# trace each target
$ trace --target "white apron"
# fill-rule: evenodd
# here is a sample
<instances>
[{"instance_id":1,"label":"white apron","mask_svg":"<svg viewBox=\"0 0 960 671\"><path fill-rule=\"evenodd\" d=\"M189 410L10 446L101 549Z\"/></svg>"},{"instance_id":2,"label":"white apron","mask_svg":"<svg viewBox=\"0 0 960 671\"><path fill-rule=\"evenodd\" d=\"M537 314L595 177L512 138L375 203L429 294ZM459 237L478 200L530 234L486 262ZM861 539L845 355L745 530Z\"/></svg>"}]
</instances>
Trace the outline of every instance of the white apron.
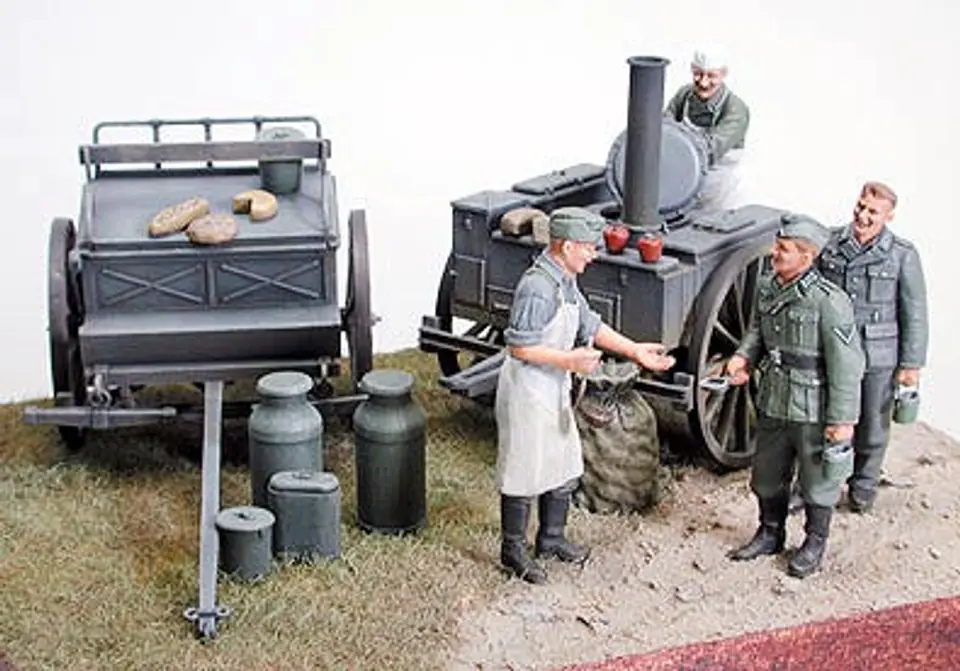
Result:
<instances>
[{"instance_id":1,"label":"white apron","mask_svg":"<svg viewBox=\"0 0 960 671\"><path fill-rule=\"evenodd\" d=\"M709 168L703 182L699 196L699 203L696 210L704 214L739 208L744 202L742 191L742 169L743 149L729 149L722 158ZM682 119L683 125L690 129L699 133L703 133L703 128L693 123L688 117L689 105L689 96L684 104ZM714 126L717 121L714 117Z\"/></svg>"},{"instance_id":2,"label":"white apron","mask_svg":"<svg viewBox=\"0 0 960 671\"><path fill-rule=\"evenodd\" d=\"M508 353L499 373L495 410L498 428L497 487L503 495L522 497L536 496L565 484L583 475L583 456L581 440L571 405L571 377L569 372L558 368L525 363ZM561 288L558 298L560 307L545 329L542 345L564 350L573 349L579 325L579 304L566 304Z\"/></svg>"}]
</instances>

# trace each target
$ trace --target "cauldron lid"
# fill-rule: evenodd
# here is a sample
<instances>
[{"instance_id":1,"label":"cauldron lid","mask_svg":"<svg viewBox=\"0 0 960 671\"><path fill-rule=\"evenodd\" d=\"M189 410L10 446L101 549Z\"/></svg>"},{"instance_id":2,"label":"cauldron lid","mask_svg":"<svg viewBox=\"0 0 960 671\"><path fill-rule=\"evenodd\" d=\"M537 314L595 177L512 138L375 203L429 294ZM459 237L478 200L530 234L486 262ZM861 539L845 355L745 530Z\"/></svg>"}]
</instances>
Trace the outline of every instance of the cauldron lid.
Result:
<instances>
[{"instance_id":1,"label":"cauldron lid","mask_svg":"<svg viewBox=\"0 0 960 671\"><path fill-rule=\"evenodd\" d=\"M663 216L681 213L692 206L700 190L707 167L708 156L704 141L691 130L669 118L664 118L662 122L659 194L659 213ZM625 167L626 133L625 129L617 138L610 149L607 162L607 184L619 204L623 206L623 191Z\"/></svg>"}]
</instances>

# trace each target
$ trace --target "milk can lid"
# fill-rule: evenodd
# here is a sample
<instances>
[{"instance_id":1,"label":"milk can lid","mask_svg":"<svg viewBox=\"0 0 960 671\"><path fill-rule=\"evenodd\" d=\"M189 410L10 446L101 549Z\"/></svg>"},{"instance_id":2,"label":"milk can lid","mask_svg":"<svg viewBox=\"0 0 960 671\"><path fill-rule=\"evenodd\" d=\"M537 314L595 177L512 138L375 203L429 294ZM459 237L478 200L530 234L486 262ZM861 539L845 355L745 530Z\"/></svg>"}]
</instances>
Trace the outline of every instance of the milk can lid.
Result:
<instances>
[{"instance_id":1,"label":"milk can lid","mask_svg":"<svg viewBox=\"0 0 960 671\"><path fill-rule=\"evenodd\" d=\"M307 470L281 471L272 475L267 486L270 491L329 493L335 491L339 488L339 481L333 473Z\"/></svg>"},{"instance_id":2,"label":"milk can lid","mask_svg":"<svg viewBox=\"0 0 960 671\"><path fill-rule=\"evenodd\" d=\"M232 531L258 531L272 526L275 522L275 515L269 510L255 506L241 506L223 510L217 515L216 526L219 528Z\"/></svg>"},{"instance_id":3,"label":"milk can lid","mask_svg":"<svg viewBox=\"0 0 960 671\"><path fill-rule=\"evenodd\" d=\"M287 398L305 394L313 388L313 380L309 375L296 371L278 371L266 375L260 378L257 383L257 391L261 396L275 398Z\"/></svg>"},{"instance_id":4,"label":"milk can lid","mask_svg":"<svg viewBox=\"0 0 960 671\"><path fill-rule=\"evenodd\" d=\"M414 383L414 377L409 372L391 369L369 371L362 379L360 385L361 390L372 395L383 397L400 396L410 392Z\"/></svg>"}]
</instances>

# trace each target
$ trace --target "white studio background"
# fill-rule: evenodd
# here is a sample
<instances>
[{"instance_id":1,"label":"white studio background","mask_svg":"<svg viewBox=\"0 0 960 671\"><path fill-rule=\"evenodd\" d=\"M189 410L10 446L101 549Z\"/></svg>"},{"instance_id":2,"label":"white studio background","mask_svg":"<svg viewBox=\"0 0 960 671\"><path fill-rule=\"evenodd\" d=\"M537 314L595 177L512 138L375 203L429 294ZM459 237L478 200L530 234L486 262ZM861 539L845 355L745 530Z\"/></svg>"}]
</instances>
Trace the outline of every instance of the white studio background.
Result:
<instances>
[{"instance_id":1,"label":"white studio background","mask_svg":"<svg viewBox=\"0 0 960 671\"><path fill-rule=\"evenodd\" d=\"M302 0L191 2L8 0L0 11L0 88L3 92L0 182L4 187L4 259L0 266L0 310L3 338L0 397L6 401L50 394L46 329L46 244L52 217L77 217L83 175L76 152L100 120L304 113L318 117L333 145L332 169L338 178L342 226L350 208L366 208L370 230L374 311L384 319L374 330L377 352L414 346L421 315L431 313L451 234L450 201L483 189L500 189L525 178L584 161L602 163L614 138L626 124L627 56L643 54L669 57L666 97L687 80L690 51L702 43L723 43L731 62L730 84L752 107L749 153L752 201L804 211L831 225L846 222L863 179L887 179L902 196L895 228L920 246L928 279L933 335L921 417L960 438L960 417L950 399L960 368L957 350L957 218L951 207L959 144L954 116L957 4L935 0L890 6L858 0L776 3L746 0L669 2L521 0L446 1Z\"/></svg>"}]
</instances>

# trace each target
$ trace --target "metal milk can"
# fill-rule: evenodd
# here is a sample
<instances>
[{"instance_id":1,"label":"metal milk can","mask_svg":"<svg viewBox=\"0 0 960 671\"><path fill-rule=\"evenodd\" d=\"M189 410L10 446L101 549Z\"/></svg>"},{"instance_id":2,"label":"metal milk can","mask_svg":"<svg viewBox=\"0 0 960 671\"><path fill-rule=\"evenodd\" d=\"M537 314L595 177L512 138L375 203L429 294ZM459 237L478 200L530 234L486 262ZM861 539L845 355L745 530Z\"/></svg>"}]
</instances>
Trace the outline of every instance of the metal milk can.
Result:
<instances>
[{"instance_id":1,"label":"metal milk can","mask_svg":"<svg viewBox=\"0 0 960 671\"><path fill-rule=\"evenodd\" d=\"M249 505L222 510L215 519L218 532L220 559L220 567L226 573L237 579L247 581L257 581L263 579L271 571L273 554L272 549L272 539L275 517L271 511Z\"/></svg>"},{"instance_id":2,"label":"metal milk can","mask_svg":"<svg viewBox=\"0 0 960 671\"><path fill-rule=\"evenodd\" d=\"M267 507L268 500L266 488L270 477L276 472L292 470L323 471L322 443L323 421L321 414L305 397L314 385L310 376L300 372L282 371L268 374L258 380L257 391L262 400L254 408L248 420L249 462L253 505Z\"/></svg>"},{"instance_id":3,"label":"metal milk can","mask_svg":"<svg viewBox=\"0 0 960 671\"><path fill-rule=\"evenodd\" d=\"M338 479L333 473L306 471L284 471L273 474L268 483L268 496L270 508L276 516L273 547L274 553L279 558L310 562L320 557L333 558L340 556L341 493Z\"/></svg>"},{"instance_id":4,"label":"metal milk can","mask_svg":"<svg viewBox=\"0 0 960 671\"><path fill-rule=\"evenodd\" d=\"M412 396L413 376L405 371L384 369L369 372L361 380L360 389L369 396L354 412L356 482L358 525L365 530L397 534L419 530L426 524L426 413Z\"/></svg>"}]
</instances>

